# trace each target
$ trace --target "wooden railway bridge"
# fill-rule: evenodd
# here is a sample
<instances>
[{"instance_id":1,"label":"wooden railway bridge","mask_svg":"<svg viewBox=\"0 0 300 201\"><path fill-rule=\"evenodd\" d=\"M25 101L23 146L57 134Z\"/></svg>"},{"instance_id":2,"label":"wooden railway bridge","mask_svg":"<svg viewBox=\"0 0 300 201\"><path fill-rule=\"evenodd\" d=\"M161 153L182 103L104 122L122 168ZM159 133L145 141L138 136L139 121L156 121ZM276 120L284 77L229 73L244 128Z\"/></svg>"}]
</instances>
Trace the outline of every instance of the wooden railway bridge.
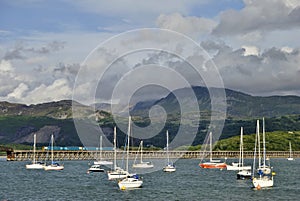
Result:
<instances>
[{"instance_id":1,"label":"wooden railway bridge","mask_svg":"<svg viewBox=\"0 0 300 201\"><path fill-rule=\"evenodd\" d=\"M96 159L99 155L99 151L89 151L82 150L78 151L54 151L54 160L92 160ZM32 160L33 154L33 150L13 150L10 148L3 150L7 152L7 160L13 160L17 161ZM170 158L187 158L189 159L194 158L199 159L208 157L209 152L195 151L169 151ZM213 158L239 158L239 151L213 151ZM166 152L162 151L143 151L143 158L155 159L166 158ZM267 151L267 157L272 158L287 158L289 155L289 151ZM40 150L36 151L37 159L43 161L50 157L50 151L45 151ZM113 151L102 151L102 159L113 159L114 153ZM253 158L253 151L244 151L244 158ZM117 158L120 159L124 158L124 151L120 149L117 153ZM134 159L138 153L137 151L130 151L130 158ZM300 151L293 151L293 158L300 158ZM0 151L1 150L5 149L3 148L0 147Z\"/></svg>"}]
</instances>

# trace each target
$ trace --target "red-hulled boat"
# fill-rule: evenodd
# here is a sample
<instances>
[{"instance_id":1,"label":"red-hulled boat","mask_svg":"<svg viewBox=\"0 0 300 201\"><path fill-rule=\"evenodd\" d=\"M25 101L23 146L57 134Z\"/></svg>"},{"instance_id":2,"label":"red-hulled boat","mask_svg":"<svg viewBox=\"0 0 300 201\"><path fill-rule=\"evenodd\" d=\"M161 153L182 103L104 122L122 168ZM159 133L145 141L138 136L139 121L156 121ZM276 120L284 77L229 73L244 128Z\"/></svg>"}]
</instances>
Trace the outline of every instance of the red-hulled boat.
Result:
<instances>
[{"instance_id":1,"label":"red-hulled boat","mask_svg":"<svg viewBox=\"0 0 300 201\"><path fill-rule=\"evenodd\" d=\"M201 163L198 165L202 168L211 169L225 169L227 166L225 162L221 162L220 160L213 160L212 157L212 134L211 131L209 135L210 147L210 161L208 162Z\"/></svg>"},{"instance_id":2,"label":"red-hulled boat","mask_svg":"<svg viewBox=\"0 0 300 201\"><path fill-rule=\"evenodd\" d=\"M226 163L222 162L205 162L198 165L202 168L211 169L215 168L216 169L225 169L227 167Z\"/></svg>"}]
</instances>

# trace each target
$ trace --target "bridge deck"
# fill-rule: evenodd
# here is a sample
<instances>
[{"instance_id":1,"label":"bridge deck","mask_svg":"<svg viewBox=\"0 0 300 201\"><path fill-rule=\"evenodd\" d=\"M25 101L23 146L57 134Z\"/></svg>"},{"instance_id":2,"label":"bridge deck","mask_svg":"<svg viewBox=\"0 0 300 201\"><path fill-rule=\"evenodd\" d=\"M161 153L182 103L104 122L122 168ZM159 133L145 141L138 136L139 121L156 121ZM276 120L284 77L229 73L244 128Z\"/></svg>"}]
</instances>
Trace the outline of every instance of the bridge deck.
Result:
<instances>
[{"instance_id":1,"label":"bridge deck","mask_svg":"<svg viewBox=\"0 0 300 201\"><path fill-rule=\"evenodd\" d=\"M99 155L99 151L54 151L54 160L92 160L96 159ZM208 157L209 152L195 151L169 151L170 158L196 158L200 159L204 157ZM10 160L22 161L27 160L31 160L33 156L33 151L23 150L15 150L11 153ZM213 158L239 158L239 151L213 151ZM166 157L166 152L162 151L143 151L143 158L155 159L164 158ZM267 157L272 158L287 158L289 155L289 151L267 151ZM38 160L44 160L50 157L50 153L46 151L36 151L36 153ZM102 151L102 159L113 159L114 153L113 151ZM244 151L244 158L253 158L253 151ZM121 160L124 156L124 151L117 151L117 158ZM130 151L130 158L134 159L138 153L137 151ZM300 151L293 151L293 158L300 158Z\"/></svg>"}]
</instances>

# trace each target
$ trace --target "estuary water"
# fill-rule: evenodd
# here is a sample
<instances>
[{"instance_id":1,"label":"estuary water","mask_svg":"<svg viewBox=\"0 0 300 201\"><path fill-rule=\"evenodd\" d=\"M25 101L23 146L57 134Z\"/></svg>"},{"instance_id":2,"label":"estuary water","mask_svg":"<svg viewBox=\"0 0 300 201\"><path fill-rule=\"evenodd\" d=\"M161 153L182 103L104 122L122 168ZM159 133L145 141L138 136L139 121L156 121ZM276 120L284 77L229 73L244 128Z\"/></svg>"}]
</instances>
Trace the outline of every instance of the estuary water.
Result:
<instances>
[{"instance_id":1,"label":"estuary water","mask_svg":"<svg viewBox=\"0 0 300 201\"><path fill-rule=\"evenodd\" d=\"M274 179L275 183L274 187L269 189L257 190L252 189L250 180L236 180L236 171L202 169L198 166L199 160L191 159L181 159L176 162L177 171L173 173L165 173L162 171L157 171L142 175L144 183L142 189L120 191L116 182L108 181L106 173L93 173L87 174L88 165L88 161L64 161L65 169L61 171L26 170L24 165L29 162L8 162L0 159L0 201L7 200L13 201L58 200L110 200L114 201L123 200L165 200L205 200L228 200L232 201L239 200L270 200L274 201L281 200L299 200L300 194L300 158L293 161L288 161L285 159L270 159L276 175ZM249 164L253 162L250 160L245 161ZM232 161L228 159L228 164Z\"/></svg>"}]
</instances>

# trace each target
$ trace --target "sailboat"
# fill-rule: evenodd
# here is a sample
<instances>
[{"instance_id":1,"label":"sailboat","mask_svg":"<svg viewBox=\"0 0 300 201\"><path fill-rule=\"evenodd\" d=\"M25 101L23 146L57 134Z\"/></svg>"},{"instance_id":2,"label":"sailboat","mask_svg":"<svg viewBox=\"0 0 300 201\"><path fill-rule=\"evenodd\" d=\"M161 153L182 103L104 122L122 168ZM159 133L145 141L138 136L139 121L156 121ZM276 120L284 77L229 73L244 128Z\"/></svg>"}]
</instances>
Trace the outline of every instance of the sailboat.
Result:
<instances>
[{"instance_id":1,"label":"sailboat","mask_svg":"<svg viewBox=\"0 0 300 201\"><path fill-rule=\"evenodd\" d=\"M289 143L289 151L290 149L289 157L286 159L290 161L294 160L292 153L292 148L290 140Z\"/></svg>"},{"instance_id":2,"label":"sailboat","mask_svg":"<svg viewBox=\"0 0 300 201\"><path fill-rule=\"evenodd\" d=\"M102 144L102 136L100 136L99 149L100 151L99 156L100 154L99 160L95 161L94 160L94 165L112 165L113 163L112 161L108 161L102 160L102 149L103 151Z\"/></svg>"},{"instance_id":3,"label":"sailboat","mask_svg":"<svg viewBox=\"0 0 300 201\"><path fill-rule=\"evenodd\" d=\"M55 136L51 135L51 163L50 165L44 166L44 170L63 170L64 168L64 166L59 164L58 162L54 162L54 154L53 149L54 137Z\"/></svg>"},{"instance_id":4,"label":"sailboat","mask_svg":"<svg viewBox=\"0 0 300 201\"><path fill-rule=\"evenodd\" d=\"M117 153L116 142L116 127L114 127L114 158L113 165L114 167L112 171L108 171L107 176L108 174L108 179L110 180L117 179L121 179L125 178L129 175L128 171L126 171L121 168L117 166L116 157Z\"/></svg>"},{"instance_id":5,"label":"sailboat","mask_svg":"<svg viewBox=\"0 0 300 201\"><path fill-rule=\"evenodd\" d=\"M271 166L266 164L267 159L266 157L266 153L265 130L265 122L263 117L263 156L261 159L260 142L260 137L258 139L258 166L257 173L259 174L261 171L264 174L271 174ZM260 135L259 130L259 121L257 121L257 131L259 137Z\"/></svg>"},{"instance_id":6,"label":"sailboat","mask_svg":"<svg viewBox=\"0 0 300 201\"><path fill-rule=\"evenodd\" d=\"M272 187L274 183L273 174L265 174L263 170L264 169L260 169L261 165L260 162L261 158L260 149L260 143L259 124L259 120L257 120L257 126L255 142L255 147L253 161L253 165L252 180L252 184L254 188L259 189L267 187ZM258 172L258 176L255 176L256 156L257 146L258 148L258 167L259 165Z\"/></svg>"},{"instance_id":7,"label":"sailboat","mask_svg":"<svg viewBox=\"0 0 300 201\"><path fill-rule=\"evenodd\" d=\"M137 152L140 152L140 162L138 163L136 163L137 156L135 159L133 166L133 168L152 168L155 166L150 162L144 162L143 159L143 141L140 142L139 150L141 150ZM137 155L138 157L138 154Z\"/></svg>"},{"instance_id":8,"label":"sailboat","mask_svg":"<svg viewBox=\"0 0 300 201\"><path fill-rule=\"evenodd\" d=\"M212 159L212 133L211 131L209 135L210 147L210 161L208 162L201 163L198 165L202 168L215 169L223 169L227 167L226 163L219 160Z\"/></svg>"},{"instance_id":9,"label":"sailboat","mask_svg":"<svg viewBox=\"0 0 300 201\"><path fill-rule=\"evenodd\" d=\"M237 179L247 179L251 178L251 166L244 166L244 156L243 151L244 153L243 148L243 127L241 127L241 131L240 144L240 149L239 166L239 172L237 174Z\"/></svg>"},{"instance_id":10,"label":"sailboat","mask_svg":"<svg viewBox=\"0 0 300 201\"><path fill-rule=\"evenodd\" d=\"M104 172L105 170L100 166L102 165L94 165L96 164L92 165L88 170L87 173L92 172Z\"/></svg>"},{"instance_id":11,"label":"sailboat","mask_svg":"<svg viewBox=\"0 0 300 201\"><path fill-rule=\"evenodd\" d=\"M43 169L45 165L44 163L38 162L37 163L36 156L36 134L34 134L34 138L33 151L33 157L32 164L26 164L26 169Z\"/></svg>"},{"instance_id":12,"label":"sailboat","mask_svg":"<svg viewBox=\"0 0 300 201\"><path fill-rule=\"evenodd\" d=\"M233 162L232 165L227 165L227 170L239 170L237 171L246 170L251 170L251 166L244 166L243 161L244 163L243 154L243 127L241 127L240 136L240 147L239 158L239 162ZM251 173L250 171L250 175L251 177Z\"/></svg>"},{"instance_id":13,"label":"sailboat","mask_svg":"<svg viewBox=\"0 0 300 201\"><path fill-rule=\"evenodd\" d=\"M120 181L118 183L119 188L122 190L130 189L135 188L139 188L142 186L143 182L139 177L138 175L134 174L129 174L127 177ZM128 128L127 141L127 151L126 166L126 170L128 173L129 165L129 150L130 142L131 124L131 116L129 116Z\"/></svg>"},{"instance_id":14,"label":"sailboat","mask_svg":"<svg viewBox=\"0 0 300 201\"><path fill-rule=\"evenodd\" d=\"M176 168L174 164L170 162L169 155L169 134L167 129L166 134L166 144L167 160L167 164L163 169L164 172L175 172L176 170Z\"/></svg>"}]
</instances>

